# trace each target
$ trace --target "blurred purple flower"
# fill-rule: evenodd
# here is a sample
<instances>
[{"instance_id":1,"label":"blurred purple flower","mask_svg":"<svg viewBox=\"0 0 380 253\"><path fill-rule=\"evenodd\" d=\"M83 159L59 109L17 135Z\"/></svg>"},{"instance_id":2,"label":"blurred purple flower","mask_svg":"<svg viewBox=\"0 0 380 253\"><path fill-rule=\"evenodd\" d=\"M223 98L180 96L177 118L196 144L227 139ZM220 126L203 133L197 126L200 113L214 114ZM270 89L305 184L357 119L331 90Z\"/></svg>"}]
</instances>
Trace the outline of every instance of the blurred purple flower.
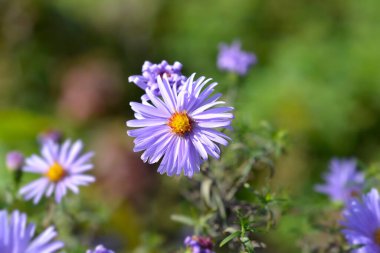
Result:
<instances>
[{"instance_id":1,"label":"blurred purple flower","mask_svg":"<svg viewBox=\"0 0 380 253\"><path fill-rule=\"evenodd\" d=\"M61 132L57 130L50 129L42 132L38 135L38 142L39 140L40 144L43 144L49 141L52 141L57 143L61 141L63 136L62 132Z\"/></svg>"},{"instance_id":2,"label":"blurred purple flower","mask_svg":"<svg viewBox=\"0 0 380 253\"><path fill-rule=\"evenodd\" d=\"M350 245L361 245L363 246L353 251L355 253L376 253L380 252L380 198L377 189L372 189L371 191L363 196L361 201L355 199L350 202L343 213L344 220L341 224L346 228L342 231Z\"/></svg>"},{"instance_id":3,"label":"blurred purple flower","mask_svg":"<svg viewBox=\"0 0 380 253\"><path fill-rule=\"evenodd\" d=\"M93 250L87 250L87 252L85 253L114 253L114 251L106 249L104 246L100 245L98 246Z\"/></svg>"},{"instance_id":4,"label":"blurred purple flower","mask_svg":"<svg viewBox=\"0 0 380 253\"><path fill-rule=\"evenodd\" d=\"M7 153L6 158L6 164L7 168L13 171L20 170L24 164L24 155L20 152L16 151L12 151L12 152Z\"/></svg>"},{"instance_id":5,"label":"blurred purple flower","mask_svg":"<svg viewBox=\"0 0 380 253\"><path fill-rule=\"evenodd\" d=\"M198 236L187 236L184 242L185 246L191 250L191 253L214 253L213 248L213 244L210 238L206 237Z\"/></svg>"},{"instance_id":6,"label":"blurred purple flower","mask_svg":"<svg viewBox=\"0 0 380 253\"><path fill-rule=\"evenodd\" d=\"M141 157L144 162L156 163L162 158L158 171L161 174L166 173L170 176L175 175L180 175L184 170L184 175L190 177L195 173L199 172L201 163L208 158L208 154L217 159L219 158L220 150L217 144L227 145L229 137L222 133L216 130L216 128L229 128L233 117L232 111L232 107L213 107L220 104L225 104L221 101L217 101L221 96L221 94L216 94L210 97L217 83L207 84L211 79L206 80L202 77L194 81L194 73L183 85L182 89L177 93L176 86L172 87L166 77L162 80L158 76L158 87L163 99L156 97L151 90L147 89L146 91L151 103L130 103L132 108L135 112L136 119L127 121L127 126L140 128L135 130L129 130L128 135L136 138L134 152L144 151Z\"/></svg>"},{"instance_id":7,"label":"blurred purple flower","mask_svg":"<svg viewBox=\"0 0 380 253\"><path fill-rule=\"evenodd\" d=\"M78 186L87 185L95 181L93 176L82 174L85 172L92 169L93 165L89 161L94 152L90 152L80 156L83 146L82 141L77 141L71 145L71 141L67 140L61 145L50 141L44 144L43 145L41 151L42 156L33 155L26 159L26 164L23 168L23 171L41 174L43 177L32 182L20 189L20 194L27 200L34 199L34 204L38 203L44 194L49 198L55 190L55 199L58 204L64 195L66 195L68 189L75 193L79 192Z\"/></svg>"},{"instance_id":8,"label":"blurred purple flower","mask_svg":"<svg viewBox=\"0 0 380 253\"><path fill-rule=\"evenodd\" d=\"M167 61L163 60L160 64L154 64L148 61L145 61L142 67L142 75L134 75L129 77L129 82L132 82L144 90L148 89L156 96L161 96L160 90L158 86L157 79L158 75L162 78L165 74L166 75L168 82L170 86L176 85L178 89L185 82L187 78L181 74L182 64L176 61L173 65L169 65ZM148 99L148 95L144 95L143 97L144 101Z\"/></svg>"},{"instance_id":9,"label":"blurred purple flower","mask_svg":"<svg viewBox=\"0 0 380 253\"><path fill-rule=\"evenodd\" d=\"M316 185L315 190L321 193L327 194L333 202L334 201L349 202L353 198L361 195L364 184L365 179L364 174L356 170L357 165L355 159L333 159L330 163L329 170L325 175L324 173L325 184L321 185Z\"/></svg>"},{"instance_id":10,"label":"blurred purple flower","mask_svg":"<svg viewBox=\"0 0 380 253\"><path fill-rule=\"evenodd\" d=\"M241 44L239 41L235 41L229 46L226 44L221 44L219 48L219 52L217 61L218 69L231 72L241 75L246 75L250 67L258 61L255 54L247 52L241 50Z\"/></svg>"},{"instance_id":11,"label":"blurred purple flower","mask_svg":"<svg viewBox=\"0 0 380 253\"><path fill-rule=\"evenodd\" d=\"M8 213L4 210L0 210L0 253L52 253L56 252L64 246L63 242L57 241L53 241L53 238L57 236L57 232L55 231L54 227L49 227L37 237L33 239L35 231L35 225L31 223L27 224L27 215L18 211L13 211L10 217L8 219Z\"/></svg>"}]
</instances>

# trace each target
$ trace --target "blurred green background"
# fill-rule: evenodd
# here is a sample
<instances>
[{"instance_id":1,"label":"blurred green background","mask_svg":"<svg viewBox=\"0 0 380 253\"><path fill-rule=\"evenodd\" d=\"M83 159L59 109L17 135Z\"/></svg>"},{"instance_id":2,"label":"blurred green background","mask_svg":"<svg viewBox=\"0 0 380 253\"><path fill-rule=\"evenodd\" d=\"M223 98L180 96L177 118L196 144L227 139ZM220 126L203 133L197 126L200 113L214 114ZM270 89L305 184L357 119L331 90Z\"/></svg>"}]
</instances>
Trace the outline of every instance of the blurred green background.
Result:
<instances>
[{"instance_id":1,"label":"blurred green background","mask_svg":"<svg viewBox=\"0 0 380 253\"><path fill-rule=\"evenodd\" d=\"M219 43L240 39L245 50L256 52L259 62L241 82L237 92L236 120L255 126L266 120L289 132L291 143L286 157L279 161L277 173L273 181L273 188L280 191L288 191L296 202L305 205L313 201L323 201L313 191L313 184L319 180L331 157L355 157L368 164L380 163L380 2L375 0L358 1L350 0L235 0L191 1L157 0L0 0L0 157L9 149L19 149L28 154L37 151L36 136L47 129L61 129L69 138L83 138L88 148L96 151L96 171L99 183L83 190L90 196L92 192L98 192L101 200L113 210L106 227L99 233L100 238L118 238L113 246L132 250L142 244L158 244L162 241L180 243L187 231L170 220L169 215L181 206L179 180L156 175L155 167L144 166L137 155L131 151L132 141L126 134L125 121L133 116L128 101L137 101L142 94L141 90L127 81L129 75L141 73L141 66L145 60L159 62L164 59L172 63L179 60L184 66L184 75L195 73L209 77L220 83L220 89L226 90L230 84L227 74L217 71L216 58ZM297 234L293 228L302 226L304 220L292 218L290 214L280 222L278 230L263 240L269 244L267 252L298 252L296 245ZM140 248L140 252L155 252Z\"/></svg>"}]
</instances>

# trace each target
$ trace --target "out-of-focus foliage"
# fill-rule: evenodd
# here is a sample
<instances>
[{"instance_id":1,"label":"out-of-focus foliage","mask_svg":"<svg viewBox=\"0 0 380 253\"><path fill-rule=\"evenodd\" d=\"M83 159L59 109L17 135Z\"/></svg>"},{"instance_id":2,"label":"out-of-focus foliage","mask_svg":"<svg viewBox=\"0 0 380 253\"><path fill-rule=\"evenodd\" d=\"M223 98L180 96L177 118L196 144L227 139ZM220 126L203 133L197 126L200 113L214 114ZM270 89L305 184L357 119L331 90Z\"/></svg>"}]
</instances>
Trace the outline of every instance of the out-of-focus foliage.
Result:
<instances>
[{"instance_id":1,"label":"out-of-focus foliage","mask_svg":"<svg viewBox=\"0 0 380 253\"><path fill-rule=\"evenodd\" d=\"M144 166L132 149L131 140L126 136L124 122L132 113L128 106L129 101L139 99L142 91L126 81L129 75L139 73L144 60L158 62L164 59L183 63L186 75L193 72L210 77L219 82L221 91L228 91L232 82L228 75L219 72L216 67L217 44L240 38L244 49L257 53L259 63L236 87L235 122L255 130L263 119L282 129L287 129L291 141L285 157L278 159L276 173L269 185L278 192L289 191L295 207L287 216L282 217L277 230L260 238L267 246L264 252L299 252L296 246L300 234L314 231L303 214L327 201L313 192L312 185L318 181L331 156L356 156L365 163L377 165L380 161L380 49L380 17L378 13L380 2L375 0L360 1L350 0L313 1L301 0L212 0L208 1L148 0L0 0L0 189L10 188L11 174L3 167L5 152L14 149L22 150L26 155L37 152L36 137L38 133L50 128L60 129L70 138L83 138L96 153L96 175L99 183L90 187L84 195L73 199L74 211L80 199L100 193L106 195L107 214L96 208L102 214L92 223L105 222L101 229L93 228L95 235L88 235L90 244L106 239L115 250L137 248L136 252L154 252L159 246L174 249L189 231L178 234L178 226L170 220L170 214L179 212L184 205L180 193L183 179L157 177L154 167ZM83 211L83 226L90 226L92 201ZM7 194L1 201L9 201L12 196ZM28 213L31 207L17 206ZM254 180L254 188L263 181ZM0 202L1 209L7 204Z\"/></svg>"},{"instance_id":2,"label":"out-of-focus foliage","mask_svg":"<svg viewBox=\"0 0 380 253\"><path fill-rule=\"evenodd\" d=\"M234 144L225 149L222 158L218 161L210 161L203 166L202 175L190 181L191 185L183 190L183 195L190 203L190 209L194 213L185 215L172 215L172 219L192 227L196 234L203 234L213 237L222 247L229 243L230 252L241 248L242 252L255 252L254 248L266 247L263 243L255 238L258 233L271 229L277 222L280 211L285 205L286 199L276 196L267 189L271 178L275 172L275 161L285 151L286 135L283 131L277 131L264 122L261 128L253 129L244 125L235 127ZM249 183L255 183L254 188Z\"/></svg>"}]
</instances>

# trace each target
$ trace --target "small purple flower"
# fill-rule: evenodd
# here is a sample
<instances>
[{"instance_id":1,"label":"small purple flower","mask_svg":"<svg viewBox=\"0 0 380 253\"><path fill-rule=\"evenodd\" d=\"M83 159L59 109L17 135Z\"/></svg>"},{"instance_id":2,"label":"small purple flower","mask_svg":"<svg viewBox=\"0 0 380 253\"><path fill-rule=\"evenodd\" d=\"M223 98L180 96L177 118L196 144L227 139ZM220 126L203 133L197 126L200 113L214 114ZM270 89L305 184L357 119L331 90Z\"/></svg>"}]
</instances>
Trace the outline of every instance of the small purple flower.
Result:
<instances>
[{"instance_id":1,"label":"small purple flower","mask_svg":"<svg viewBox=\"0 0 380 253\"><path fill-rule=\"evenodd\" d=\"M48 228L38 236L34 238L35 230L35 225L31 223L27 223L27 215L18 211L13 211L9 218L7 211L1 209L0 214L0 253L52 253L56 252L61 249L65 245L61 242L52 240L58 235L53 226Z\"/></svg>"},{"instance_id":2,"label":"small purple flower","mask_svg":"<svg viewBox=\"0 0 380 253\"><path fill-rule=\"evenodd\" d=\"M213 248L213 244L210 238L206 237L198 236L187 236L184 242L185 246L191 250L191 253L214 253Z\"/></svg>"},{"instance_id":3,"label":"small purple flower","mask_svg":"<svg viewBox=\"0 0 380 253\"><path fill-rule=\"evenodd\" d=\"M7 168L13 171L20 170L24 164L24 155L20 152L16 151L12 151L12 152L7 153L6 158L6 162Z\"/></svg>"},{"instance_id":4,"label":"small purple flower","mask_svg":"<svg viewBox=\"0 0 380 253\"><path fill-rule=\"evenodd\" d=\"M158 86L159 90L162 95L162 99L156 96L148 89L146 90L150 103L130 103L132 108L135 112L136 119L127 121L127 126L139 128L134 130L129 130L128 135L136 138L134 141L135 145L134 152L144 151L141 157L144 162L155 163L161 161L158 171L160 174L166 173L170 176L175 175L180 175L184 170L184 175L190 177L195 173L199 172L201 163L208 158L209 155L217 159L220 157L220 147L216 144L227 145L230 138L216 129L221 128L230 128L231 121L233 117L232 111L233 107L215 107L225 103L217 100L221 97L221 93L211 96L217 83L207 84L211 79L205 80L204 76L194 81L194 73L183 85L182 89L178 93L175 86L171 86L167 78L162 79L158 76Z\"/></svg>"},{"instance_id":5,"label":"small purple flower","mask_svg":"<svg viewBox=\"0 0 380 253\"><path fill-rule=\"evenodd\" d=\"M43 144L49 141L57 142L57 143L61 141L63 137L63 133L57 130L47 130L42 132L41 132L38 137L38 142L39 140L40 144Z\"/></svg>"},{"instance_id":6,"label":"small purple flower","mask_svg":"<svg viewBox=\"0 0 380 253\"><path fill-rule=\"evenodd\" d=\"M353 251L355 253L376 253L380 252L380 198L377 189L372 189L371 191L363 196L361 201L356 199L351 201L343 212L344 221L341 223L344 227L343 233L350 245L361 245L363 246Z\"/></svg>"},{"instance_id":7,"label":"small purple flower","mask_svg":"<svg viewBox=\"0 0 380 253\"><path fill-rule=\"evenodd\" d=\"M334 159L330 162L329 171L325 175L324 173L325 184L321 185L316 185L315 190L321 193L327 194L332 201L338 201L347 203L354 197L360 196L363 188L365 179L364 174L356 170L357 165L355 159Z\"/></svg>"},{"instance_id":8,"label":"small purple flower","mask_svg":"<svg viewBox=\"0 0 380 253\"><path fill-rule=\"evenodd\" d=\"M186 77L182 75L181 71L182 69L182 64L176 61L173 65L169 65L167 61L163 60L160 64L154 64L148 61L145 61L142 68L142 75L133 75L128 78L129 82L132 82L144 90L148 89L156 96L160 96L161 94L158 86L157 79L158 76L162 78L165 74L166 75L168 82L170 86L176 85L178 89L182 85L185 80L186 82ZM142 99L149 99L145 94Z\"/></svg>"},{"instance_id":9,"label":"small purple flower","mask_svg":"<svg viewBox=\"0 0 380 253\"><path fill-rule=\"evenodd\" d=\"M85 253L114 253L114 251L106 249L103 245L101 245L97 246L94 250L87 250L87 252Z\"/></svg>"},{"instance_id":10,"label":"small purple flower","mask_svg":"<svg viewBox=\"0 0 380 253\"><path fill-rule=\"evenodd\" d=\"M50 197L55 191L55 199L58 204L61 201L62 197L66 195L68 189L75 193L79 192L78 186L87 185L95 181L95 177L83 173L93 168L93 166L89 161L93 155L93 151L82 155L80 154L83 148L83 143L79 140L71 144L71 140L66 140L62 145L50 141L42 145L41 152L42 156L33 155L26 159L26 164L23 168L23 171L40 174L43 176L20 189L20 194L27 200L34 199L34 204L37 204L43 196Z\"/></svg>"},{"instance_id":11,"label":"small purple flower","mask_svg":"<svg viewBox=\"0 0 380 253\"><path fill-rule=\"evenodd\" d=\"M221 44L219 48L219 52L217 61L218 69L231 72L241 75L246 75L250 67L258 61L255 54L247 52L241 50L241 44L239 41L235 41L229 46L226 44Z\"/></svg>"}]
</instances>

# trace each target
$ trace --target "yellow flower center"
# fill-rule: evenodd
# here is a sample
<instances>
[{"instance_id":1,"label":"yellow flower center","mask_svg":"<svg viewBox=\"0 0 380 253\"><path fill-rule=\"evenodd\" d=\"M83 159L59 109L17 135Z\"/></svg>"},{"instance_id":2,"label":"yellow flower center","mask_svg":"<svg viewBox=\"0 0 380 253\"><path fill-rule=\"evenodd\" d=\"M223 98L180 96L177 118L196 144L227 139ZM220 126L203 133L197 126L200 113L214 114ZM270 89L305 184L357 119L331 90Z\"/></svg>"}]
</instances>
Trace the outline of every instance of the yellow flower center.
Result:
<instances>
[{"instance_id":1,"label":"yellow flower center","mask_svg":"<svg viewBox=\"0 0 380 253\"><path fill-rule=\"evenodd\" d=\"M61 180L64 176L65 178L66 173L64 169L61 165L56 162L49 168L45 175L49 180L53 182L57 182Z\"/></svg>"},{"instance_id":2,"label":"yellow flower center","mask_svg":"<svg viewBox=\"0 0 380 253\"><path fill-rule=\"evenodd\" d=\"M192 129L192 121L190 117L188 116L186 112L175 112L171 117L168 122L169 127L170 127L175 134L182 136L191 131Z\"/></svg>"},{"instance_id":3,"label":"yellow flower center","mask_svg":"<svg viewBox=\"0 0 380 253\"><path fill-rule=\"evenodd\" d=\"M378 229L375 231L374 238L375 242L379 245L380 245L380 229Z\"/></svg>"}]
</instances>

